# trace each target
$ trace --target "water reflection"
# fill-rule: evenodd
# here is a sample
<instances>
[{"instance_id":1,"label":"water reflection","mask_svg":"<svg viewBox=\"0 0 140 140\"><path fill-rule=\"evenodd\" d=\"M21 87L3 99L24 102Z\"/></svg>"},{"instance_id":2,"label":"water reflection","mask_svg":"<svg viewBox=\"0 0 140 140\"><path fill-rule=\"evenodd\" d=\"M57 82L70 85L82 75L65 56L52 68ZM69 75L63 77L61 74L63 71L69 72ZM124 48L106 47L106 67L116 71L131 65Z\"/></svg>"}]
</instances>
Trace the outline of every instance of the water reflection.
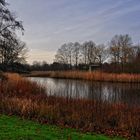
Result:
<instances>
[{"instance_id":1,"label":"water reflection","mask_svg":"<svg viewBox=\"0 0 140 140\"><path fill-rule=\"evenodd\" d=\"M105 83L93 82L78 80L69 80L61 79L43 78L29 78L33 81L35 81L40 84L44 86L45 86L46 90L49 95L53 95L74 98L81 98L92 99L100 101L105 101L113 103L126 103L130 105L139 105L140 101L140 84L135 84L117 83Z\"/></svg>"}]
</instances>

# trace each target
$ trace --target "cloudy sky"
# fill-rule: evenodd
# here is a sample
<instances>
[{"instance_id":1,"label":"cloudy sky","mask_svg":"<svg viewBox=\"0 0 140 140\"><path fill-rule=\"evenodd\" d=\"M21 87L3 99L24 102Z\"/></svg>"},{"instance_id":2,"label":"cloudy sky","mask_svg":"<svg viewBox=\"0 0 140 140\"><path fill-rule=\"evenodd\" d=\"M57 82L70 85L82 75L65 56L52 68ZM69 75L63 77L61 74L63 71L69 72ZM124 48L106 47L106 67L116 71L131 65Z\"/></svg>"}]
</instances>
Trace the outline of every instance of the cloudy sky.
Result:
<instances>
[{"instance_id":1,"label":"cloudy sky","mask_svg":"<svg viewBox=\"0 0 140 140\"><path fill-rule=\"evenodd\" d=\"M49 63L53 62L54 55L57 50L63 43L68 42L73 42L78 41L82 43L87 40L92 40L98 43L103 43L107 44L110 39L116 34L128 34L132 36L134 43L140 43L140 0L6 0L10 5L8 6L12 11L16 13L18 19L22 20L25 30L25 35L20 37L26 42L29 49L28 58L28 62L31 63L35 60L40 61L44 60Z\"/></svg>"}]
</instances>

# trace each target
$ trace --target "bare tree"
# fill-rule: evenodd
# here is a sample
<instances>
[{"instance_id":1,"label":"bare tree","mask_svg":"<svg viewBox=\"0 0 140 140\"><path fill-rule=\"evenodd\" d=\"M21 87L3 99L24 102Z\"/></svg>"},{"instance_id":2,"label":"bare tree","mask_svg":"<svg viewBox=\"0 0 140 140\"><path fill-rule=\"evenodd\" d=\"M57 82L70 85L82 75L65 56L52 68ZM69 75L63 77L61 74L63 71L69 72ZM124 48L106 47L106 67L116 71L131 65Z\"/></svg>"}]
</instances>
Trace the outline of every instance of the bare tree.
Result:
<instances>
[{"instance_id":1,"label":"bare tree","mask_svg":"<svg viewBox=\"0 0 140 140\"><path fill-rule=\"evenodd\" d=\"M126 34L127 35L115 35L112 39L110 43L110 53L111 53L113 58L113 62L117 63L121 63L123 64L128 62L129 61L132 54L132 40L130 36Z\"/></svg>"},{"instance_id":2,"label":"bare tree","mask_svg":"<svg viewBox=\"0 0 140 140\"><path fill-rule=\"evenodd\" d=\"M96 48L96 53L97 63L101 64L105 61L106 61L109 56L109 52L107 47L103 44L99 44L101 45L97 45Z\"/></svg>"},{"instance_id":3,"label":"bare tree","mask_svg":"<svg viewBox=\"0 0 140 140\"><path fill-rule=\"evenodd\" d=\"M96 45L93 41L89 41L88 43L87 41L88 51L88 62L89 64L94 63L95 63L97 58L96 57Z\"/></svg>"},{"instance_id":4,"label":"bare tree","mask_svg":"<svg viewBox=\"0 0 140 140\"><path fill-rule=\"evenodd\" d=\"M6 3L5 0L0 0L0 4L3 5L7 4Z\"/></svg>"},{"instance_id":5,"label":"bare tree","mask_svg":"<svg viewBox=\"0 0 140 140\"><path fill-rule=\"evenodd\" d=\"M24 63L25 61L27 49L25 43L19 40L14 33L10 34L6 34L6 39L5 37L3 41L1 41L1 54L2 60L1 58L1 63L6 65L14 63Z\"/></svg>"},{"instance_id":6,"label":"bare tree","mask_svg":"<svg viewBox=\"0 0 140 140\"><path fill-rule=\"evenodd\" d=\"M76 67L77 69L79 59L80 57L80 43L76 42L75 42L72 49L72 53L74 64Z\"/></svg>"},{"instance_id":7,"label":"bare tree","mask_svg":"<svg viewBox=\"0 0 140 140\"><path fill-rule=\"evenodd\" d=\"M7 7L7 4L5 0L0 0L0 63L5 66L3 67L10 65L14 63L24 63L25 61L27 49L25 43L24 43L17 38L16 33L17 30L21 30L23 34L24 29L22 23L22 22L17 20L15 14L10 11Z\"/></svg>"},{"instance_id":8,"label":"bare tree","mask_svg":"<svg viewBox=\"0 0 140 140\"><path fill-rule=\"evenodd\" d=\"M115 64L120 62L121 48L119 40L119 36L117 35L115 35L112 39L110 43L110 53L112 57L112 62L116 63Z\"/></svg>"},{"instance_id":9,"label":"bare tree","mask_svg":"<svg viewBox=\"0 0 140 140\"><path fill-rule=\"evenodd\" d=\"M124 64L131 62L133 57L133 51L132 40L130 36L126 34L127 35L115 35L112 39L110 43L110 52L112 56L112 61L116 63L114 64L121 63L122 67L122 72L124 68Z\"/></svg>"},{"instance_id":10,"label":"bare tree","mask_svg":"<svg viewBox=\"0 0 140 140\"><path fill-rule=\"evenodd\" d=\"M88 63L88 49L87 42L83 43L83 45L81 47L81 51L83 63L86 64Z\"/></svg>"},{"instance_id":11,"label":"bare tree","mask_svg":"<svg viewBox=\"0 0 140 140\"><path fill-rule=\"evenodd\" d=\"M72 59L73 55L72 57L73 53L74 43L70 42L67 44L66 50L68 58L69 64L71 67L72 65Z\"/></svg>"},{"instance_id":12,"label":"bare tree","mask_svg":"<svg viewBox=\"0 0 140 140\"><path fill-rule=\"evenodd\" d=\"M21 29L23 31L24 29L21 21L16 20L16 17L13 13L12 14L6 6L6 4L5 0L1 0L0 3L0 36L3 36L4 32L8 30L10 31L8 32L12 32L16 30L17 29Z\"/></svg>"},{"instance_id":13,"label":"bare tree","mask_svg":"<svg viewBox=\"0 0 140 140\"><path fill-rule=\"evenodd\" d=\"M73 52L74 45L71 41L70 43L64 44L60 47L62 48L59 48L56 55L55 56L55 62L58 62L64 64L69 64L70 68L72 66Z\"/></svg>"},{"instance_id":14,"label":"bare tree","mask_svg":"<svg viewBox=\"0 0 140 140\"><path fill-rule=\"evenodd\" d=\"M93 41L90 41L83 43L82 48L82 52L81 50L83 58L84 59L84 63L87 64L95 63L97 58L96 57L96 45Z\"/></svg>"},{"instance_id":15,"label":"bare tree","mask_svg":"<svg viewBox=\"0 0 140 140\"><path fill-rule=\"evenodd\" d=\"M62 48L59 48L55 56L55 62L61 63L64 64L68 64L69 62L68 55L69 57L67 50L67 44L64 44L60 47Z\"/></svg>"}]
</instances>

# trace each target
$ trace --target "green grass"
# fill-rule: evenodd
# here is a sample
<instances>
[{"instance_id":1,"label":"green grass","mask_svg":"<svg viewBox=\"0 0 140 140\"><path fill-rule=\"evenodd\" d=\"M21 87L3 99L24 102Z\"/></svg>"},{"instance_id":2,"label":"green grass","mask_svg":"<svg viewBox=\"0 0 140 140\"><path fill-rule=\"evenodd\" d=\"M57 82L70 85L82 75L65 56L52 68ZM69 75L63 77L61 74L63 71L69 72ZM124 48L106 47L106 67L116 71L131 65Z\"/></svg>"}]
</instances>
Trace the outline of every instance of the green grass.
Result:
<instances>
[{"instance_id":1,"label":"green grass","mask_svg":"<svg viewBox=\"0 0 140 140\"><path fill-rule=\"evenodd\" d=\"M32 121L22 120L20 118L14 117L9 117L4 115L0 115L0 140L122 140L118 138L110 138L102 135L98 135L84 134L74 131L76 130L68 129L62 129L54 126L46 125L42 125L38 123Z\"/></svg>"}]
</instances>

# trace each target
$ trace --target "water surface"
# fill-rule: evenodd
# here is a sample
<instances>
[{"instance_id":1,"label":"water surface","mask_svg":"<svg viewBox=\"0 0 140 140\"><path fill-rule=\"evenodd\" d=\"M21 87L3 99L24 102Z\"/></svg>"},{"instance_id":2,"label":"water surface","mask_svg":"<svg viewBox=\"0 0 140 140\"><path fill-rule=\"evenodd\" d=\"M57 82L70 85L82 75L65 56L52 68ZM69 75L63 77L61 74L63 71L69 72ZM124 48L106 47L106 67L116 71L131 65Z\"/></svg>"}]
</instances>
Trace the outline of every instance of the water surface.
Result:
<instances>
[{"instance_id":1,"label":"water surface","mask_svg":"<svg viewBox=\"0 0 140 140\"><path fill-rule=\"evenodd\" d=\"M113 103L125 103L131 105L140 105L140 84L119 83L107 83L95 82L79 80L60 79L46 78L29 78L29 79L38 83L39 84L40 84L46 88L47 94L52 95L67 97L72 98L83 98L101 101Z\"/></svg>"}]
</instances>

